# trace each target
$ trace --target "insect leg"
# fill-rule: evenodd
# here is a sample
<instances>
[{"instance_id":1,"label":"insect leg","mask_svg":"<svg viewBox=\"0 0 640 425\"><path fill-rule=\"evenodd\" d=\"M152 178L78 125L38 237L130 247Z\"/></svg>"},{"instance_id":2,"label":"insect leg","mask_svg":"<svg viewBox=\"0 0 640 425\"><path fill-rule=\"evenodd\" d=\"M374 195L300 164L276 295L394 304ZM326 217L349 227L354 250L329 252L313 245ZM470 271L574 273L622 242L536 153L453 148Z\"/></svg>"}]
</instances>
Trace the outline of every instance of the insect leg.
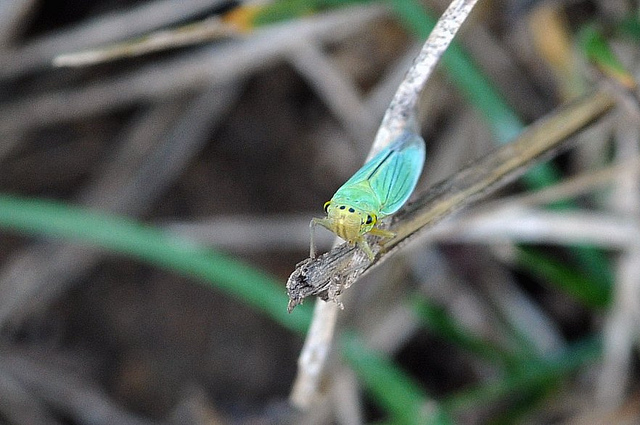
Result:
<instances>
[{"instance_id":1,"label":"insect leg","mask_svg":"<svg viewBox=\"0 0 640 425\"><path fill-rule=\"evenodd\" d=\"M386 230L374 227L368 232L368 233L374 236L376 236L381 237L385 239L390 239L396 236L397 235L393 232Z\"/></svg>"},{"instance_id":2,"label":"insect leg","mask_svg":"<svg viewBox=\"0 0 640 425\"><path fill-rule=\"evenodd\" d=\"M365 239L365 238L361 236L356 242L357 246L365 253L371 262L373 262L375 258L375 256L369 245Z\"/></svg>"},{"instance_id":3,"label":"insect leg","mask_svg":"<svg viewBox=\"0 0 640 425\"><path fill-rule=\"evenodd\" d=\"M378 228L374 227L368 233L374 236L376 236L381 238L383 239L378 242L378 244L381 248L383 252L385 248L385 243L389 241L395 237L396 235L395 233L388 230Z\"/></svg>"},{"instance_id":4,"label":"insect leg","mask_svg":"<svg viewBox=\"0 0 640 425\"><path fill-rule=\"evenodd\" d=\"M316 256L316 248L314 239L315 235L315 228L318 223L318 221L316 218L312 218L309 225L310 229L310 258L315 258Z\"/></svg>"}]
</instances>

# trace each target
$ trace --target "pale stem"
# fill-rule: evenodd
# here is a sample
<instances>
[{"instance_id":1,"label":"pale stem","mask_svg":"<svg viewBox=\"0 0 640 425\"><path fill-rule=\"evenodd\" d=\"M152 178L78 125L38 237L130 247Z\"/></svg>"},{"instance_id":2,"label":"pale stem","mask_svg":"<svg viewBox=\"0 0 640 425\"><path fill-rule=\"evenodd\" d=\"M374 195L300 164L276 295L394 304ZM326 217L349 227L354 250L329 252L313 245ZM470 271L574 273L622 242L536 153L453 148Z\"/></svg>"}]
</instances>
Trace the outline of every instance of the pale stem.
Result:
<instances>
[{"instance_id":1,"label":"pale stem","mask_svg":"<svg viewBox=\"0 0 640 425\"><path fill-rule=\"evenodd\" d=\"M367 161L387 145L408 126L415 125L416 104L425 85L440 58L471 11L477 0L454 0L445 11L428 38L399 87L385 114L368 156ZM332 302L327 303L318 299L316 303L311 328L308 334L298 362L298 373L290 399L295 406L302 409L308 408L317 395L319 383L330 347L337 317L338 304Z\"/></svg>"}]
</instances>

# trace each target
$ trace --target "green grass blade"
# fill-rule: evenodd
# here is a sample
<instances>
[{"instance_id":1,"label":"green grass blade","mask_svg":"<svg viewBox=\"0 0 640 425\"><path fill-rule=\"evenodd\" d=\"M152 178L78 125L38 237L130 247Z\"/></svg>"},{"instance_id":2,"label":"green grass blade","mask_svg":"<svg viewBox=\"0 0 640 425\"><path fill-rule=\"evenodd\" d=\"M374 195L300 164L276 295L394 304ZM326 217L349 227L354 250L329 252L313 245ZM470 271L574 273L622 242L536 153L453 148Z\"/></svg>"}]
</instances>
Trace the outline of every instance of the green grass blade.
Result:
<instances>
[{"instance_id":1,"label":"green grass blade","mask_svg":"<svg viewBox=\"0 0 640 425\"><path fill-rule=\"evenodd\" d=\"M273 2L263 4L252 19L251 24L256 27L271 24L282 21L302 17L328 9L347 6L347 5L367 2L373 0L280 0Z\"/></svg>"},{"instance_id":2,"label":"green grass blade","mask_svg":"<svg viewBox=\"0 0 640 425\"><path fill-rule=\"evenodd\" d=\"M524 125L491 83L480 70L464 52L458 43L453 42L443 56L442 63L446 70L446 76L452 80L455 84L485 118L493 133L501 143L505 143L516 137L523 129ZM427 13L421 3L414 0L398 0L388 2L402 22L416 35L422 39L426 39L437 21Z\"/></svg>"},{"instance_id":3,"label":"green grass blade","mask_svg":"<svg viewBox=\"0 0 640 425\"><path fill-rule=\"evenodd\" d=\"M286 313L287 298L282 284L271 276L229 256L172 236L160 230L129 219L46 200L30 199L9 195L0 195L0 229L38 237L43 236L86 244L131 257L155 266L194 277L212 287L234 297L267 314L284 327L301 334L307 330L311 317L310 306L300 306L291 314ZM430 411L427 396L409 378L388 362L368 351L358 338L352 336L343 339L342 350L374 395L400 423L413 424L449 424L445 417ZM426 417L432 422L424 422Z\"/></svg>"},{"instance_id":4,"label":"green grass blade","mask_svg":"<svg viewBox=\"0 0 640 425\"><path fill-rule=\"evenodd\" d=\"M637 16L633 15L626 18L619 22L616 28L618 34L628 36L636 41L640 41L640 21Z\"/></svg>"},{"instance_id":5,"label":"green grass blade","mask_svg":"<svg viewBox=\"0 0 640 425\"><path fill-rule=\"evenodd\" d=\"M458 323L442 308L436 305L427 299L415 297L411 302L412 309L424 324L433 332L439 336L448 340L457 346L489 361L504 366L514 365L518 362L518 358L510 353L491 343L483 340L468 332Z\"/></svg>"},{"instance_id":6,"label":"green grass blade","mask_svg":"<svg viewBox=\"0 0 640 425\"><path fill-rule=\"evenodd\" d=\"M0 195L0 228L35 236L44 236L74 240L126 255L159 267L194 277L264 312L284 327L300 333L305 332L310 322L311 312L309 308L298 309L291 315L286 313L287 298L285 289L281 282L267 274L225 254L170 236L155 228L143 225L129 219L69 206L59 202L22 198L9 195Z\"/></svg>"},{"instance_id":7,"label":"green grass blade","mask_svg":"<svg viewBox=\"0 0 640 425\"><path fill-rule=\"evenodd\" d=\"M612 296L610 287L601 281L588 278L587 276L577 275L564 263L546 256L541 259L540 251L529 247L522 247L517 251L518 263L523 269L528 271L536 276L544 278L551 282L555 282L556 287L578 300L584 305L589 308L603 308L609 305Z\"/></svg>"},{"instance_id":8,"label":"green grass blade","mask_svg":"<svg viewBox=\"0 0 640 425\"><path fill-rule=\"evenodd\" d=\"M605 74L616 81L620 84L629 89L635 88L636 84L634 77L626 68L613 51L608 42L602 34L596 27L596 24L591 24L583 27L578 34L579 44L585 57L594 64Z\"/></svg>"},{"instance_id":9,"label":"green grass blade","mask_svg":"<svg viewBox=\"0 0 640 425\"><path fill-rule=\"evenodd\" d=\"M379 405L385 409L392 417L392 422L396 424L415 425L447 425L453 423L451 419L438 405L435 401L429 399L420 386L390 360L385 358L379 354L365 348L365 344L353 333L344 333L340 340L341 353L365 385L369 392Z\"/></svg>"},{"instance_id":10,"label":"green grass blade","mask_svg":"<svg viewBox=\"0 0 640 425\"><path fill-rule=\"evenodd\" d=\"M485 118L498 142L502 144L509 142L524 129L523 121L513 111L484 74L473 62L459 45L454 42L445 53L441 61L446 70L446 74ZM602 252L592 247L574 247L572 251L584 272L591 278L586 280L582 272L572 268L565 269L566 275L571 275L571 280L598 281L611 288L613 280L612 273L607 260ZM429 16L421 4L414 0L398 0L389 2L401 20L419 37L426 38L435 24L435 20ZM544 163L530 169L523 177L524 183L533 188L540 188L557 182L562 176L552 164ZM563 202L555 205L556 208L573 208L572 202ZM539 261L553 260L546 256L538 254ZM554 280L554 284L562 284Z\"/></svg>"},{"instance_id":11,"label":"green grass blade","mask_svg":"<svg viewBox=\"0 0 640 425\"><path fill-rule=\"evenodd\" d=\"M601 343L594 339L586 339L573 344L553 358L549 359L528 361L523 363L519 371L507 375L502 379L498 379L458 393L451 396L442 402L443 406L449 411L454 412L473 410L493 402L517 395L549 390L569 374L575 372L578 368L596 360L601 354Z\"/></svg>"}]
</instances>

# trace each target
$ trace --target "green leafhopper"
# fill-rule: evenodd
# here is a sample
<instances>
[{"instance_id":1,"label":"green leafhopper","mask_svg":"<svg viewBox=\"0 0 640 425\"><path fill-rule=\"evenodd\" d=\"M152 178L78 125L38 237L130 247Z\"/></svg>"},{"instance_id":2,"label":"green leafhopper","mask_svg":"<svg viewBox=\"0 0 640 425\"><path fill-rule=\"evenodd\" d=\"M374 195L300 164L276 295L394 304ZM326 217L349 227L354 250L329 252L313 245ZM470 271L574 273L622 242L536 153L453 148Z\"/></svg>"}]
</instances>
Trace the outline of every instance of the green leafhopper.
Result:
<instances>
[{"instance_id":1,"label":"green leafhopper","mask_svg":"<svg viewBox=\"0 0 640 425\"><path fill-rule=\"evenodd\" d=\"M420 136L412 132L405 131L398 138L369 161L338 189L330 201L324 203L325 218L313 218L310 223L311 233L310 255L315 258L314 231L317 224L331 231L351 244L355 244L363 250L373 262L374 254L363 236L368 233L378 236L389 238L395 236L392 232L374 227L379 220L396 212L403 206L415 188L423 168L425 157L425 142Z\"/></svg>"}]
</instances>

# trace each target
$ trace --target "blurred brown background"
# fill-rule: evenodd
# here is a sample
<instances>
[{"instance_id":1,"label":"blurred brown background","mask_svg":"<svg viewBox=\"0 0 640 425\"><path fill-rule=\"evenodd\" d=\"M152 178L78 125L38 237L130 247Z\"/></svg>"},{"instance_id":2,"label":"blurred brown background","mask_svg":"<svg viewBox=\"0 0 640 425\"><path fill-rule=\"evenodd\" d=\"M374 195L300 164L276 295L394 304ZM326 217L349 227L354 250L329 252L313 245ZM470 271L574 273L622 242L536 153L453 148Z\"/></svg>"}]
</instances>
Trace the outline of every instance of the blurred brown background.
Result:
<instances>
[{"instance_id":1,"label":"blurred brown background","mask_svg":"<svg viewBox=\"0 0 640 425\"><path fill-rule=\"evenodd\" d=\"M49 199L129 216L223 250L277 276L282 282L283 310L286 306L284 283L296 264L308 254L308 219L322 213L322 205L361 164L389 100L421 42L381 4L358 5L267 26L247 34L79 68L54 68L51 61L57 55L106 45L223 13L236 5L225 1L60 1L6 0L0 4L0 192ZM299 421L286 404L302 339L246 305L196 281L88 246L2 232L0 245L0 422L13 424L282 423ZM538 46L541 28L535 29L532 12L550 2L482 1L459 39L525 122L532 122L572 95L571 77L562 76L563 65ZM541 310L544 332L531 325L531 332L558 345L601 329L602 316L527 275L511 275L512 269L479 247L450 243L440 252L456 270L431 269L436 299L491 338L500 339L497 329L465 294L499 310L494 283L508 273L520 295ZM422 187L446 177L470 160L490 151L494 142L489 127L440 72L431 80L421 108L428 156ZM394 348L395 360L437 397L476 381L486 371L452 344L413 327ZM353 327L368 329L375 325L393 294L366 287L341 318ZM626 1L555 1L570 30L589 20L618 16ZM379 408L365 397L365 422L381 419ZM483 412L461 416L462 423L485 423ZM328 248L332 236L319 231L321 249ZM395 264L384 270L380 280L392 280ZM424 2L433 10L441 11L445 2ZM572 158L564 158L566 171L578 168ZM344 423L329 414L321 423ZM459 277L463 290L452 281L451 272ZM569 416L582 410L577 400Z\"/></svg>"}]
</instances>

